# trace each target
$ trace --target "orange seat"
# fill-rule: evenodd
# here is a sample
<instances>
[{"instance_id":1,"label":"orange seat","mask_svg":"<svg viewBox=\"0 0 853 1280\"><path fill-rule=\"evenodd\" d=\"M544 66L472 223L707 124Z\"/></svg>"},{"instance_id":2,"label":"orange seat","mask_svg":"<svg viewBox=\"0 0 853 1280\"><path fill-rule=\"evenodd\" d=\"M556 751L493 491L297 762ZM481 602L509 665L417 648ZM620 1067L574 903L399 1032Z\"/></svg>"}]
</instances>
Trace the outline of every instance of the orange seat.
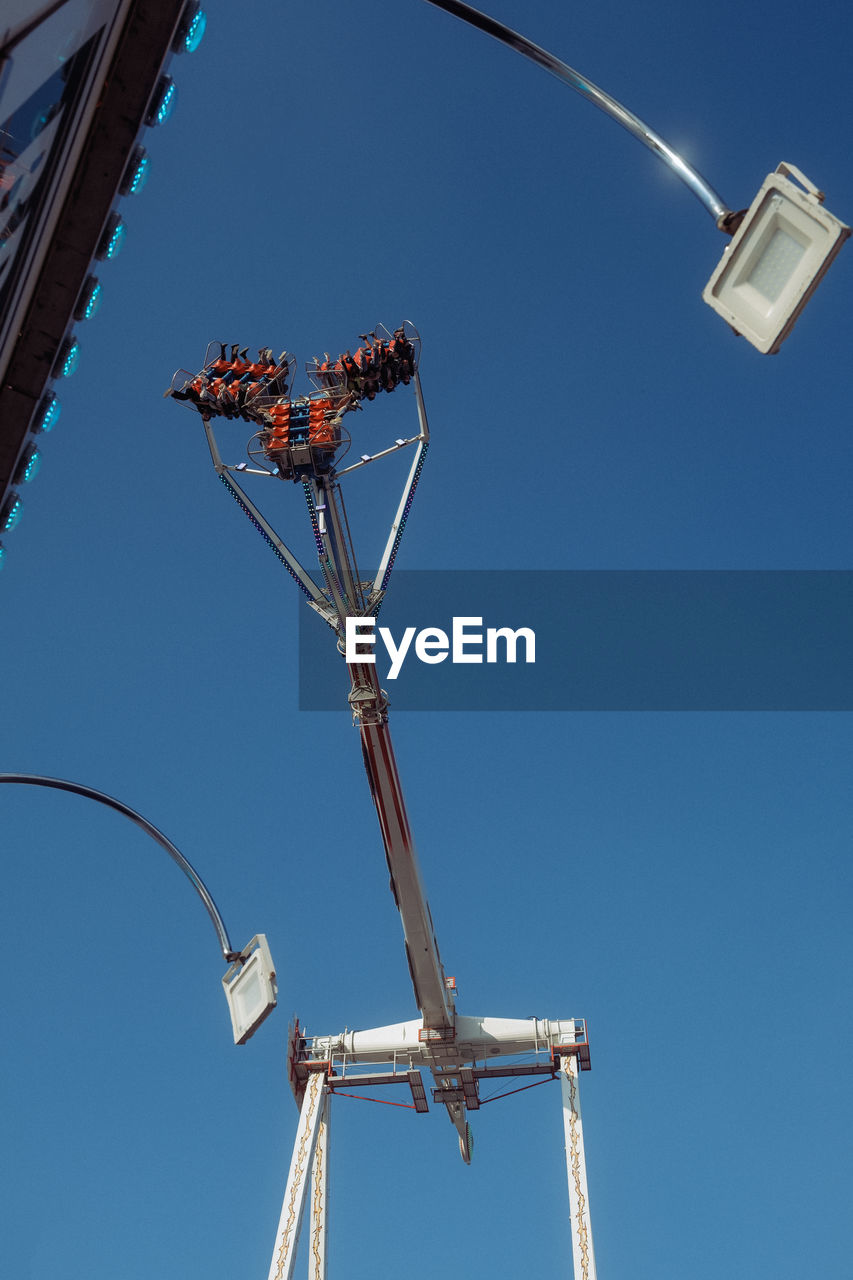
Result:
<instances>
[{"instance_id":1,"label":"orange seat","mask_svg":"<svg viewBox=\"0 0 853 1280\"><path fill-rule=\"evenodd\" d=\"M267 453L280 450L288 447L289 443L289 426L279 426L273 428L271 432L270 437L265 447Z\"/></svg>"}]
</instances>

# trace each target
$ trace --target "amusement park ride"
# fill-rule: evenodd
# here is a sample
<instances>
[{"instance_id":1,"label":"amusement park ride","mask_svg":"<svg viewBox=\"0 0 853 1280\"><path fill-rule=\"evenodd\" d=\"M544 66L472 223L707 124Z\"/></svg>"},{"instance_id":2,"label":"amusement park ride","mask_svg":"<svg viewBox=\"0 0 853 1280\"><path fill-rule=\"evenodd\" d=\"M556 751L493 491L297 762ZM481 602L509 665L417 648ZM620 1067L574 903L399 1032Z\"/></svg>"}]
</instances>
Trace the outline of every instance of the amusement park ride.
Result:
<instances>
[{"instance_id":1,"label":"amusement park ride","mask_svg":"<svg viewBox=\"0 0 853 1280\"><path fill-rule=\"evenodd\" d=\"M293 577L308 602L334 632L343 654L347 617L374 617L385 594L430 442L418 367L421 339L408 321L392 333L378 325L355 353L315 360L305 368L315 389L307 396L291 397L295 360L285 351L276 362L267 347L250 363L247 351L211 343L199 374L178 370L167 393L199 412L215 469L225 487ZM591 1065L584 1020L515 1019L457 1014L455 979L445 975L413 840L388 725L388 699L379 684L374 663L347 662L351 685L348 702L360 736L366 773L379 821L393 896L402 920L405 950L419 1018L379 1028L310 1037L295 1020L289 1031L286 1070L300 1115L268 1280L287 1280L292 1275L310 1179L311 1185L311 1276L323 1280L327 1266L328 1138L332 1094L391 1085L407 1089L415 1113L443 1106L457 1133L462 1160L470 1164L473 1144L467 1113L480 1109L482 1087L529 1076L536 1083L560 1078L561 1085L575 1280L596 1280L577 1077ZM345 510L341 478L408 447L415 450L375 577L365 581L360 575ZM351 441L343 422L347 413L400 385L413 387L419 429L377 452L340 467ZM317 581L271 525L240 483L248 475L261 482L286 480L302 486L320 566ZM224 463L213 429L223 419L242 419L256 428L248 444L248 462Z\"/></svg>"}]
</instances>

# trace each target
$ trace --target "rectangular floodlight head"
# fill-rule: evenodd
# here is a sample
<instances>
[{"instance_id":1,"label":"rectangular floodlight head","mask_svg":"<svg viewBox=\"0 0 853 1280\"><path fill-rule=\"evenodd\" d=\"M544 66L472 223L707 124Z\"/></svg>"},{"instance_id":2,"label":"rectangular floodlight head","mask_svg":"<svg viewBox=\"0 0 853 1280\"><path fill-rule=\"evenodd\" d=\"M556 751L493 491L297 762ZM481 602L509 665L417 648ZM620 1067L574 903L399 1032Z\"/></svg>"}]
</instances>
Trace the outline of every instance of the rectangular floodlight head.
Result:
<instances>
[{"instance_id":1,"label":"rectangular floodlight head","mask_svg":"<svg viewBox=\"0 0 853 1280\"><path fill-rule=\"evenodd\" d=\"M795 166L783 162L764 182L704 290L703 299L763 354L775 354L852 229L822 208L823 195Z\"/></svg>"},{"instance_id":2,"label":"rectangular floodlight head","mask_svg":"<svg viewBox=\"0 0 853 1280\"><path fill-rule=\"evenodd\" d=\"M250 1038L276 1005L277 997L276 975L265 934L255 936L240 954L240 958L230 966L222 980L230 1011L235 1044L243 1044Z\"/></svg>"}]
</instances>

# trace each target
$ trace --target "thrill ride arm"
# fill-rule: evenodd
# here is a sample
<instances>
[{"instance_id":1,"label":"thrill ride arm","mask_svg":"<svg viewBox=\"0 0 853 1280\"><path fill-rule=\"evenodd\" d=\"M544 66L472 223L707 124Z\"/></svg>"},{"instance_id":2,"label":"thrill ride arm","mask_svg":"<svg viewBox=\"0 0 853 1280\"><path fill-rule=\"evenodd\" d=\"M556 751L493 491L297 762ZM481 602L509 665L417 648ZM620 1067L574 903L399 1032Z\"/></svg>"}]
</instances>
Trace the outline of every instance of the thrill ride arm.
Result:
<instances>
[{"instance_id":1,"label":"thrill ride arm","mask_svg":"<svg viewBox=\"0 0 853 1280\"><path fill-rule=\"evenodd\" d=\"M213 464L222 483L300 587L310 607L336 632L342 651L347 617L374 616L387 588L429 445L429 431L414 346L419 340L415 331L405 325L376 346L392 347L394 341L407 343L407 352L398 361L401 382L414 384L419 433L373 456L363 454L359 462L337 473L325 454L318 461L308 454L279 463L276 471L224 464L218 447L212 422L217 415L205 404L198 404ZM416 1002L431 1039L452 1039L455 1014L453 992L446 982L422 881L387 722L387 700L379 685L374 664L348 663L352 686L349 701L360 732L366 772L379 821L394 898L401 918L408 961ZM414 446L414 453L376 574L372 582L361 581L338 477L407 446ZM316 581L250 498L237 479L249 474L271 479L278 475L301 482L308 509L323 582Z\"/></svg>"},{"instance_id":2,"label":"thrill ride arm","mask_svg":"<svg viewBox=\"0 0 853 1280\"><path fill-rule=\"evenodd\" d=\"M379 822L394 899L401 917L406 952L416 1003L423 1016L425 1029L441 1033L452 1029L455 1017L452 990L448 989L420 871L387 720L387 700L379 685L375 664L348 663L351 682L350 705L360 733L364 763ZM329 594L337 609L339 635L344 635L346 616L363 616L375 607L385 590L409 513L428 446L429 432L419 377L416 370L413 376L420 430L417 446L372 589L361 583L349 537L339 486L334 480L323 476L311 482L310 502L317 546Z\"/></svg>"},{"instance_id":3,"label":"thrill ride arm","mask_svg":"<svg viewBox=\"0 0 853 1280\"><path fill-rule=\"evenodd\" d=\"M407 959L417 1005L423 1015L425 1028L437 1031L452 1029L454 1017L452 993L448 990L420 871L387 720L387 700L379 685L375 664L348 663L351 684L349 703L360 733L364 763L379 822L394 899L401 917ZM363 616L369 608L367 601L382 596L404 526L427 442L421 440L391 532L383 562L372 591L365 593L347 543L340 493L334 484L323 479L312 496L314 507L326 514L322 522L317 520L318 549L331 596L339 610L339 634L344 632L346 615Z\"/></svg>"},{"instance_id":4,"label":"thrill ride arm","mask_svg":"<svg viewBox=\"0 0 853 1280\"><path fill-rule=\"evenodd\" d=\"M389 871L391 890L401 918L407 958L417 1006L423 1015L424 1029L442 1034L453 1029L455 1014L452 990L448 987L434 931L433 921L423 885L387 720L386 699L379 687L374 666L349 664L352 683L350 701L359 729L366 772L379 823Z\"/></svg>"}]
</instances>

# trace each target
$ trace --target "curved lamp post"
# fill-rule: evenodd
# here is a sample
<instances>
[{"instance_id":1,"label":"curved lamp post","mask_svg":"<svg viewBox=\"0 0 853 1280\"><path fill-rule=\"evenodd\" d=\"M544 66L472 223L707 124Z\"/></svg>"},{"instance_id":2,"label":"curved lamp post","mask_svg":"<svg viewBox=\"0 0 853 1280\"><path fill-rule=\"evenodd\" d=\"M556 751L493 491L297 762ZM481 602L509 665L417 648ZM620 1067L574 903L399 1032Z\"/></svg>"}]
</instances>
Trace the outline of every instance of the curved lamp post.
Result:
<instances>
[{"instance_id":1,"label":"curved lamp post","mask_svg":"<svg viewBox=\"0 0 853 1280\"><path fill-rule=\"evenodd\" d=\"M782 163L768 176L748 209L733 212L699 173L639 117L560 59L511 29L460 0L426 1L492 36L550 72L609 115L665 162L699 199L720 229L733 238L703 292L703 299L763 354L775 354L790 332L808 300L852 230L823 208L824 194L792 164Z\"/></svg>"},{"instance_id":2,"label":"curved lamp post","mask_svg":"<svg viewBox=\"0 0 853 1280\"><path fill-rule=\"evenodd\" d=\"M39 786L66 791L100 803L127 817L156 841L182 870L200 897L214 926L222 953L229 966L222 980L231 1016L235 1043L245 1043L275 1006L277 996L276 977L265 934L256 935L242 951L234 951L224 921L209 891L198 873L167 836L139 813L115 798L90 787L65 780L37 775L13 773L1 773L0 783L14 783Z\"/></svg>"}]
</instances>

